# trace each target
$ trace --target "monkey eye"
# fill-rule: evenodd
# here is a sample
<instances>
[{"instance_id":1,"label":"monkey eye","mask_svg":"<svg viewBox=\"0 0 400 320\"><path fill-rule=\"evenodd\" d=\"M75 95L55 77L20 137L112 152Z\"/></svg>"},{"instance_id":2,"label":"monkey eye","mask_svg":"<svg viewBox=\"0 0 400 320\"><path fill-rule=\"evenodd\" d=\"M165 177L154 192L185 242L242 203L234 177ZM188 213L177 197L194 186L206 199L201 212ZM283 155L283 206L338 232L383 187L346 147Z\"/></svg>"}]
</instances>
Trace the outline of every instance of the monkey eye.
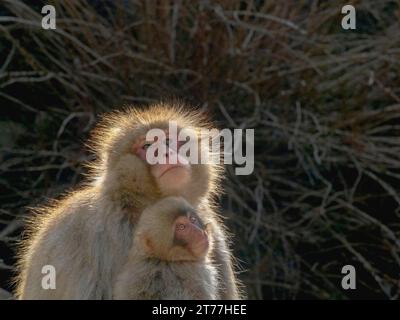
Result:
<instances>
[{"instance_id":1,"label":"monkey eye","mask_svg":"<svg viewBox=\"0 0 400 320\"><path fill-rule=\"evenodd\" d=\"M145 143L142 147L143 150L147 150L151 145L151 143Z\"/></svg>"},{"instance_id":2,"label":"monkey eye","mask_svg":"<svg viewBox=\"0 0 400 320\"><path fill-rule=\"evenodd\" d=\"M197 220L193 215L192 217L191 215L190 220L192 223L196 223L197 221Z\"/></svg>"}]
</instances>

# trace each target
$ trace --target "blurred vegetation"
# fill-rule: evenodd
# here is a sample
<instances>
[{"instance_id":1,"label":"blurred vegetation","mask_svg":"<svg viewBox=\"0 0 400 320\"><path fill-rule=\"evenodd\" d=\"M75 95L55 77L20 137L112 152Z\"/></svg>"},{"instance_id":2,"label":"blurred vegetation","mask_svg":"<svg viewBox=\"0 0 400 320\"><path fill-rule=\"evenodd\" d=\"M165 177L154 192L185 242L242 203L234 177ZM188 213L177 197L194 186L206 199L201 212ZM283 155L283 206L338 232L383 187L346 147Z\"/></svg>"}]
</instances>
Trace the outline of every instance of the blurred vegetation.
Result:
<instances>
[{"instance_id":1,"label":"blurred vegetation","mask_svg":"<svg viewBox=\"0 0 400 320\"><path fill-rule=\"evenodd\" d=\"M222 211L233 234L233 246L241 266L241 274L250 298L302 299L400 298L400 138L400 13L398 1L350 1L357 9L357 30L341 29L341 7L349 1L259 1L35 1L5 0L0 5L0 287L10 290L8 283L15 262L13 245L23 228L19 218L27 213L26 206L37 204L74 186L82 179L82 163L92 158L83 145L99 114L127 104L147 104L168 96L180 97L213 113L222 128L255 128L256 163L254 175L235 176L229 167L225 184L226 194L221 197ZM341 290L341 267L347 264L355 265L357 272L357 291ZM41 29L41 6L54 3L57 11L57 30Z\"/></svg>"}]
</instances>

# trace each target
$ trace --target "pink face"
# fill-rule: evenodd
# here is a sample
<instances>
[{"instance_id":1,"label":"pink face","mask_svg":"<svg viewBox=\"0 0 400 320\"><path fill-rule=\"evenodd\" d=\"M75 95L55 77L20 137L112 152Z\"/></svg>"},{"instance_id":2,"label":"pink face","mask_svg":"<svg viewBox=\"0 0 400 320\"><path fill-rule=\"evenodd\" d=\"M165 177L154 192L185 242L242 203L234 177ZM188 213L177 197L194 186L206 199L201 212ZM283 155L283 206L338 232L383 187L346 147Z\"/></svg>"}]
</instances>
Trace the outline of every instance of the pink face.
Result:
<instances>
[{"instance_id":1,"label":"pink face","mask_svg":"<svg viewBox=\"0 0 400 320\"><path fill-rule=\"evenodd\" d=\"M190 181L190 165L185 163L185 162L179 154L179 149L183 144L184 142L177 141L175 150L172 146L170 139L166 130L166 140L162 142L166 145L165 152L166 164L149 164L147 157L147 149L155 142L149 142L144 139L137 143L133 147L133 152L150 166L150 172L156 180L159 187L166 194L174 194L183 188Z\"/></svg>"},{"instance_id":2,"label":"pink face","mask_svg":"<svg viewBox=\"0 0 400 320\"><path fill-rule=\"evenodd\" d=\"M191 252L194 257L200 258L205 256L209 247L209 241L207 233L204 229L197 217L192 215L189 217L185 216L181 216L176 219L174 225L174 238L179 242L184 243L187 249Z\"/></svg>"}]
</instances>

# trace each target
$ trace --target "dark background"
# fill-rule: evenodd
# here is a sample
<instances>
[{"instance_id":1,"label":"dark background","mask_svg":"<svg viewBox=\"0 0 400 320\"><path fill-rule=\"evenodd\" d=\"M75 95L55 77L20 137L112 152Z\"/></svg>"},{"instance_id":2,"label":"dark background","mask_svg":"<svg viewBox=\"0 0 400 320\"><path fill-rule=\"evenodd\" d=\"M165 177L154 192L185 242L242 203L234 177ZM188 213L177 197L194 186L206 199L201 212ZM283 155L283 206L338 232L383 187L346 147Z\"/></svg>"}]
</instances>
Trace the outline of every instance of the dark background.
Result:
<instances>
[{"instance_id":1,"label":"dark background","mask_svg":"<svg viewBox=\"0 0 400 320\"><path fill-rule=\"evenodd\" d=\"M251 299L397 299L400 292L400 209L400 77L399 1L351 1L357 11L357 30L342 30L341 25L343 1L35 1L6 1L0 3L0 288L11 291L10 278L13 274L15 259L15 244L24 229L20 218L30 213L27 208L59 195L82 181L85 170L81 164L93 158L84 147L85 139L101 113L126 105L145 105L166 97L177 97L212 113L221 128L255 128L255 172L249 176L235 176L229 166L224 184L226 193L220 197L222 212L233 235L233 248L240 264L240 276ZM357 272L357 289L349 292L341 289L341 268L348 263L354 265ZM57 11L57 30L41 29L41 6L54 3Z\"/></svg>"}]
</instances>

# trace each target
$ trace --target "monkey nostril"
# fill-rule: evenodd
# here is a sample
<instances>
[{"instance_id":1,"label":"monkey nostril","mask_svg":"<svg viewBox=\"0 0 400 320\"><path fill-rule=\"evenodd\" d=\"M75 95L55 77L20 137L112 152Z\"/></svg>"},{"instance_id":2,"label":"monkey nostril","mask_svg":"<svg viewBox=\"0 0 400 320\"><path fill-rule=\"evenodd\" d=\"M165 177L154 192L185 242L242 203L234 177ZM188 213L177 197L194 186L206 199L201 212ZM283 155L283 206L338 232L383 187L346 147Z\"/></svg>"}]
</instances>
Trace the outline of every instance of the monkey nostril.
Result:
<instances>
[{"instance_id":1,"label":"monkey nostril","mask_svg":"<svg viewBox=\"0 0 400 320\"><path fill-rule=\"evenodd\" d=\"M176 226L177 230L184 230L185 229L185 225L183 224L179 224Z\"/></svg>"}]
</instances>

